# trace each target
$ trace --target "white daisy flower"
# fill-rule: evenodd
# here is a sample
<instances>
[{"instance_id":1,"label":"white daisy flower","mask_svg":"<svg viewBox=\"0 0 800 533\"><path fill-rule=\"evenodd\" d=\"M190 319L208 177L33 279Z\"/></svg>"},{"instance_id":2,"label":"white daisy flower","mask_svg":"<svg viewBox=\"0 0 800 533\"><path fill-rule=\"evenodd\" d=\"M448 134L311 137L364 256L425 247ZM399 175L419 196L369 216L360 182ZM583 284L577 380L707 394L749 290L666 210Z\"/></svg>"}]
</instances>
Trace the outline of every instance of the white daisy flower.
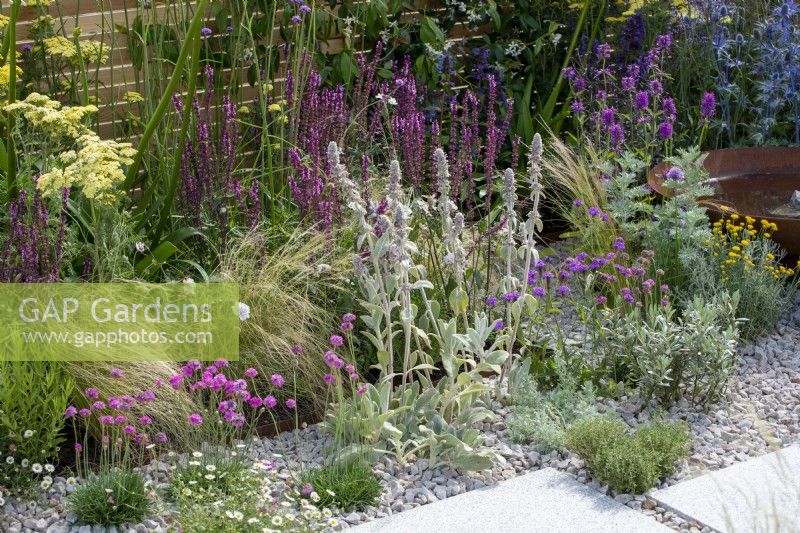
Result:
<instances>
[{"instance_id":1,"label":"white daisy flower","mask_svg":"<svg viewBox=\"0 0 800 533\"><path fill-rule=\"evenodd\" d=\"M204 455L201 452L197 451L196 451L192 453L193 457L198 458L202 457Z\"/></svg>"},{"instance_id":2,"label":"white daisy flower","mask_svg":"<svg viewBox=\"0 0 800 533\"><path fill-rule=\"evenodd\" d=\"M43 470L43 468L41 464L37 463L33 463L32 467L31 465L31 470L35 473L41 473Z\"/></svg>"},{"instance_id":3,"label":"white daisy flower","mask_svg":"<svg viewBox=\"0 0 800 533\"><path fill-rule=\"evenodd\" d=\"M26 458L21 460L21 465L23 468L27 468L29 464L29 460Z\"/></svg>"},{"instance_id":4,"label":"white daisy flower","mask_svg":"<svg viewBox=\"0 0 800 533\"><path fill-rule=\"evenodd\" d=\"M271 522L273 525L277 526L281 526L283 523L283 519L280 515L276 515L272 517Z\"/></svg>"},{"instance_id":5,"label":"white daisy flower","mask_svg":"<svg viewBox=\"0 0 800 533\"><path fill-rule=\"evenodd\" d=\"M234 519L238 521L239 521L243 520L244 516L242 512L238 511L234 511L233 516Z\"/></svg>"},{"instance_id":6,"label":"white daisy flower","mask_svg":"<svg viewBox=\"0 0 800 533\"><path fill-rule=\"evenodd\" d=\"M52 485L52 481L46 479L42 481L40 485L43 490L46 490Z\"/></svg>"},{"instance_id":7,"label":"white daisy flower","mask_svg":"<svg viewBox=\"0 0 800 533\"><path fill-rule=\"evenodd\" d=\"M216 471L216 466L212 464L208 464L205 468L207 471L212 472Z\"/></svg>"},{"instance_id":8,"label":"white daisy flower","mask_svg":"<svg viewBox=\"0 0 800 533\"><path fill-rule=\"evenodd\" d=\"M216 476L213 474L206 474L204 477L205 479L210 480L214 480Z\"/></svg>"},{"instance_id":9,"label":"white daisy flower","mask_svg":"<svg viewBox=\"0 0 800 533\"><path fill-rule=\"evenodd\" d=\"M76 478L74 477L70 477L66 479L66 484L69 486L73 486L77 485L78 482Z\"/></svg>"},{"instance_id":10,"label":"white daisy flower","mask_svg":"<svg viewBox=\"0 0 800 533\"><path fill-rule=\"evenodd\" d=\"M48 472L50 473L54 472L55 469L53 465L51 464L45 464L44 469Z\"/></svg>"},{"instance_id":11,"label":"white daisy flower","mask_svg":"<svg viewBox=\"0 0 800 533\"><path fill-rule=\"evenodd\" d=\"M250 307L246 304L242 302L238 302L238 313L240 321L247 321L250 317Z\"/></svg>"},{"instance_id":12,"label":"white daisy flower","mask_svg":"<svg viewBox=\"0 0 800 533\"><path fill-rule=\"evenodd\" d=\"M14 457L12 456L8 456L5 462L10 465L10 464L14 464Z\"/></svg>"},{"instance_id":13,"label":"white daisy flower","mask_svg":"<svg viewBox=\"0 0 800 533\"><path fill-rule=\"evenodd\" d=\"M23 437L27 439L32 437L34 435L35 431L30 429L26 430L25 430L23 434Z\"/></svg>"}]
</instances>

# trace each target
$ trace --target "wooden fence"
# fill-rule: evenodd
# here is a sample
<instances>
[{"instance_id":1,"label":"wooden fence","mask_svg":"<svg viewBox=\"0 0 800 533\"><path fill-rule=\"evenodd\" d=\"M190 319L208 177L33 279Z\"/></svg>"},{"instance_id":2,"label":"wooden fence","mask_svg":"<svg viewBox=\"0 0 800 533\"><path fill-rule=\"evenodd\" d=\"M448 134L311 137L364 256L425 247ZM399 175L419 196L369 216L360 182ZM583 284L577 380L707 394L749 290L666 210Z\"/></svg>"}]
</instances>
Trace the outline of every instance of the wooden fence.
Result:
<instances>
[{"instance_id":1,"label":"wooden fence","mask_svg":"<svg viewBox=\"0 0 800 533\"><path fill-rule=\"evenodd\" d=\"M123 98L128 91L137 91L138 73L128 46L126 32L130 27L137 15L141 14L154 20L175 18L178 7L174 2L166 3L162 0L56 0L47 8L27 6L21 8L17 28L17 49L21 51L26 44L31 45L31 31L43 11L53 17L55 33L70 37L76 26L81 28L80 40L102 40L109 48L109 60L101 66L90 65L89 73L92 83L90 94L95 97L99 109L100 134L105 137L120 136L120 124L124 121L138 118L138 106L126 104ZM324 51L334 54L342 50L344 43L343 36L335 35L322 43ZM459 41L472 35L468 27L459 23L447 37L452 41ZM245 84L240 95L241 101L249 101L257 95L256 89ZM420 7L437 10L430 0L421 0ZM275 42L279 42L280 36L279 28L273 28ZM151 2L146 10L142 8L142 2Z\"/></svg>"}]
</instances>

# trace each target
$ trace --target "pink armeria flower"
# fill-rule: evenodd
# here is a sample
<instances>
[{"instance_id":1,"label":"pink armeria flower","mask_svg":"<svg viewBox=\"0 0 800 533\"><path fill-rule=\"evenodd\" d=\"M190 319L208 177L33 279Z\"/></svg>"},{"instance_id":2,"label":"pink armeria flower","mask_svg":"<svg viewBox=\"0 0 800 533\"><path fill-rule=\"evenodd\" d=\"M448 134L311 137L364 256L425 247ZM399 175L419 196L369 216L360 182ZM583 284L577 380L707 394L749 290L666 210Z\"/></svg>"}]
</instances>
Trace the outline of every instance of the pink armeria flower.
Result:
<instances>
[{"instance_id":1,"label":"pink armeria flower","mask_svg":"<svg viewBox=\"0 0 800 533\"><path fill-rule=\"evenodd\" d=\"M124 373L121 369L117 368L112 368L110 371L110 376L114 378L118 378L123 377Z\"/></svg>"},{"instance_id":2,"label":"pink armeria flower","mask_svg":"<svg viewBox=\"0 0 800 533\"><path fill-rule=\"evenodd\" d=\"M263 404L266 408L271 409L272 409L276 406L278 402L274 395L267 395L263 400Z\"/></svg>"},{"instance_id":3,"label":"pink armeria flower","mask_svg":"<svg viewBox=\"0 0 800 533\"><path fill-rule=\"evenodd\" d=\"M132 434L136 433L136 428L132 425L127 425L123 427L123 431L128 434Z\"/></svg>"},{"instance_id":4,"label":"pink armeria flower","mask_svg":"<svg viewBox=\"0 0 800 533\"><path fill-rule=\"evenodd\" d=\"M173 389L177 389L176 390L180 388L183 381L183 376L180 374L175 374L169 378L169 382Z\"/></svg>"},{"instance_id":5,"label":"pink armeria flower","mask_svg":"<svg viewBox=\"0 0 800 533\"><path fill-rule=\"evenodd\" d=\"M72 405L69 405L65 411L64 417L68 418L72 417L76 415L78 411L77 408Z\"/></svg>"},{"instance_id":6,"label":"pink armeria flower","mask_svg":"<svg viewBox=\"0 0 800 533\"><path fill-rule=\"evenodd\" d=\"M339 335L332 335L329 340L332 346L337 347L342 347L344 344L344 339Z\"/></svg>"},{"instance_id":7,"label":"pink armeria flower","mask_svg":"<svg viewBox=\"0 0 800 533\"><path fill-rule=\"evenodd\" d=\"M139 423L142 425L148 425L152 424L152 418L146 415L144 415L139 418Z\"/></svg>"},{"instance_id":8,"label":"pink armeria flower","mask_svg":"<svg viewBox=\"0 0 800 533\"><path fill-rule=\"evenodd\" d=\"M286 400L285 404L288 409L295 409L296 407L296 402L294 399L290 398Z\"/></svg>"},{"instance_id":9,"label":"pink armeria flower","mask_svg":"<svg viewBox=\"0 0 800 533\"><path fill-rule=\"evenodd\" d=\"M97 410L101 410L105 409L106 405L103 401L97 401L92 404L92 409Z\"/></svg>"},{"instance_id":10,"label":"pink armeria flower","mask_svg":"<svg viewBox=\"0 0 800 533\"><path fill-rule=\"evenodd\" d=\"M188 419L189 423L195 426L199 426L203 423L203 419L201 415L197 413L193 413L188 416Z\"/></svg>"},{"instance_id":11,"label":"pink armeria flower","mask_svg":"<svg viewBox=\"0 0 800 533\"><path fill-rule=\"evenodd\" d=\"M155 438L156 442L161 443L166 443L168 439L166 434L162 432L158 432L160 433L156 433Z\"/></svg>"},{"instance_id":12,"label":"pink armeria flower","mask_svg":"<svg viewBox=\"0 0 800 533\"><path fill-rule=\"evenodd\" d=\"M245 370L244 375L247 377L251 378L255 378L258 374L257 370L253 368L249 368Z\"/></svg>"},{"instance_id":13,"label":"pink armeria flower","mask_svg":"<svg viewBox=\"0 0 800 533\"><path fill-rule=\"evenodd\" d=\"M285 384L285 379L281 374L277 373L271 376L271 382L274 386L278 388L282 388Z\"/></svg>"},{"instance_id":14,"label":"pink armeria flower","mask_svg":"<svg viewBox=\"0 0 800 533\"><path fill-rule=\"evenodd\" d=\"M95 388L87 388L85 391L85 396L92 399L95 399L99 397L99 391Z\"/></svg>"},{"instance_id":15,"label":"pink armeria flower","mask_svg":"<svg viewBox=\"0 0 800 533\"><path fill-rule=\"evenodd\" d=\"M365 384L358 388L356 392L358 393L356 394L362 395L366 393L368 389L368 386Z\"/></svg>"},{"instance_id":16,"label":"pink armeria flower","mask_svg":"<svg viewBox=\"0 0 800 533\"><path fill-rule=\"evenodd\" d=\"M79 410L79 415L82 417L86 417L90 415L91 413L91 411L90 410L86 408L83 408Z\"/></svg>"}]
</instances>

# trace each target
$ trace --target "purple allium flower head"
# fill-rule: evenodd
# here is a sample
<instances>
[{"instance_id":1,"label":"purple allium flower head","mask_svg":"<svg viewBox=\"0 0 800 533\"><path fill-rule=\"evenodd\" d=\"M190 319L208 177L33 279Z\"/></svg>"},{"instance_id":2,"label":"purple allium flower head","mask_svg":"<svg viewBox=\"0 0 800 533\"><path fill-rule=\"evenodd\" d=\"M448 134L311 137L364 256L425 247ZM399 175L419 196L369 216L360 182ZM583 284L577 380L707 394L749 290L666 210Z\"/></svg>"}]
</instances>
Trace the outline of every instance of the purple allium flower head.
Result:
<instances>
[{"instance_id":1,"label":"purple allium flower head","mask_svg":"<svg viewBox=\"0 0 800 533\"><path fill-rule=\"evenodd\" d=\"M128 434L132 434L136 433L136 428L132 425L127 425L123 427L123 431Z\"/></svg>"},{"instance_id":2,"label":"purple allium flower head","mask_svg":"<svg viewBox=\"0 0 800 533\"><path fill-rule=\"evenodd\" d=\"M125 423L127 419L127 417L123 415L119 415L114 418L114 423L120 425Z\"/></svg>"},{"instance_id":3,"label":"purple allium flower head","mask_svg":"<svg viewBox=\"0 0 800 533\"><path fill-rule=\"evenodd\" d=\"M662 140L666 140L672 137L673 133L673 127L671 122L666 121L659 124L658 129L658 135Z\"/></svg>"},{"instance_id":4,"label":"purple allium flower head","mask_svg":"<svg viewBox=\"0 0 800 533\"><path fill-rule=\"evenodd\" d=\"M542 277L543 279L547 279L548 280L553 279L555 278L555 274L552 272L548 272L550 271L542 273Z\"/></svg>"},{"instance_id":5,"label":"purple allium flower head","mask_svg":"<svg viewBox=\"0 0 800 533\"><path fill-rule=\"evenodd\" d=\"M281 374L277 373L276 373L271 376L271 382L274 386L278 388L282 388L284 385L286 380L285 379Z\"/></svg>"},{"instance_id":6,"label":"purple allium flower head","mask_svg":"<svg viewBox=\"0 0 800 533\"><path fill-rule=\"evenodd\" d=\"M684 172L678 166L673 166L667 171L666 176L667 178L672 180L679 181L684 180L685 176Z\"/></svg>"},{"instance_id":7,"label":"purple allium flower head","mask_svg":"<svg viewBox=\"0 0 800 533\"><path fill-rule=\"evenodd\" d=\"M208 37L212 35L213 34L213 30L212 29L207 27L203 27L200 31L201 35L204 37Z\"/></svg>"},{"instance_id":8,"label":"purple allium flower head","mask_svg":"<svg viewBox=\"0 0 800 533\"><path fill-rule=\"evenodd\" d=\"M263 400L263 404L266 408L271 409L272 409L276 406L278 402L275 396L271 395L267 395Z\"/></svg>"},{"instance_id":9,"label":"purple allium flower head","mask_svg":"<svg viewBox=\"0 0 800 533\"><path fill-rule=\"evenodd\" d=\"M600 215L601 214L601 210L597 207L592 207L588 208L588 213L591 217L595 217Z\"/></svg>"},{"instance_id":10,"label":"purple allium flower head","mask_svg":"<svg viewBox=\"0 0 800 533\"><path fill-rule=\"evenodd\" d=\"M86 408L83 408L79 410L79 415L82 417L86 417L90 415L91 414L91 410Z\"/></svg>"},{"instance_id":11,"label":"purple allium flower head","mask_svg":"<svg viewBox=\"0 0 800 533\"><path fill-rule=\"evenodd\" d=\"M358 381L360 377L359 376L357 373L354 372L349 374L349 377L351 381Z\"/></svg>"},{"instance_id":12,"label":"purple allium flower head","mask_svg":"<svg viewBox=\"0 0 800 533\"><path fill-rule=\"evenodd\" d=\"M247 401L251 408L255 409L261 406L263 402L262 402L261 398L255 395L250 397Z\"/></svg>"},{"instance_id":13,"label":"purple allium flower head","mask_svg":"<svg viewBox=\"0 0 800 533\"><path fill-rule=\"evenodd\" d=\"M148 425L152 424L152 418L146 415L142 415L138 420L141 425Z\"/></svg>"},{"instance_id":14,"label":"purple allium flower head","mask_svg":"<svg viewBox=\"0 0 800 533\"><path fill-rule=\"evenodd\" d=\"M584 201L581 199L576 199L571 203L575 206L580 207L584 205Z\"/></svg>"},{"instance_id":15,"label":"purple allium flower head","mask_svg":"<svg viewBox=\"0 0 800 533\"><path fill-rule=\"evenodd\" d=\"M347 321L340 323L339 330L345 333L350 332L352 331L354 327L352 322L345 322Z\"/></svg>"},{"instance_id":16,"label":"purple allium flower head","mask_svg":"<svg viewBox=\"0 0 800 533\"><path fill-rule=\"evenodd\" d=\"M258 373L256 369L252 368L248 368L244 371L244 375L249 378L254 378L256 377Z\"/></svg>"},{"instance_id":17,"label":"purple allium flower head","mask_svg":"<svg viewBox=\"0 0 800 533\"><path fill-rule=\"evenodd\" d=\"M602 295L598 295L596 298L596 304L599 306L604 305L607 303L608 299L606 296Z\"/></svg>"},{"instance_id":18,"label":"purple allium flower head","mask_svg":"<svg viewBox=\"0 0 800 533\"><path fill-rule=\"evenodd\" d=\"M169 440L168 439L166 434L162 432L159 432L155 434L155 439L157 443L161 443L161 444L165 443Z\"/></svg>"},{"instance_id":19,"label":"purple allium flower head","mask_svg":"<svg viewBox=\"0 0 800 533\"><path fill-rule=\"evenodd\" d=\"M351 364L347 364L345 367L345 372L347 372L349 374L355 373L356 371L355 367Z\"/></svg>"},{"instance_id":20,"label":"purple allium flower head","mask_svg":"<svg viewBox=\"0 0 800 533\"><path fill-rule=\"evenodd\" d=\"M95 399L99 397L99 391L95 388L87 388L85 391L85 396L88 398Z\"/></svg>"},{"instance_id":21,"label":"purple allium flower head","mask_svg":"<svg viewBox=\"0 0 800 533\"><path fill-rule=\"evenodd\" d=\"M293 355L298 356L303 354L304 353L304 349L302 346L298 345L293 345L290 350Z\"/></svg>"},{"instance_id":22,"label":"purple allium flower head","mask_svg":"<svg viewBox=\"0 0 800 533\"><path fill-rule=\"evenodd\" d=\"M329 340L332 346L337 347L335 348L342 347L344 344L344 339L339 335L332 335Z\"/></svg>"},{"instance_id":23,"label":"purple allium flower head","mask_svg":"<svg viewBox=\"0 0 800 533\"><path fill-rule=\"evenodd\" d=\"M102 410L106 408L106 404L102 401L97 401L92 404L92 409L95 410Z\"/></svg>"},{"instance_id":24,"label":"purple allium flower head","mask_svg":"<svg viewBox=\"0 0 800 533\"><path fill-rule=\"evenodd\" d=\"M309 13L311 12L311 8L307 5L304 4L299 7L299 12L302 13Z\"/></svg>"},{"instance_id":25,"label":"purple allium flower head","mask_svg":"<svg viewBox=\"0 0 800 533\"><path fill-rule=\"evenodd\" d=\"M546 294L546 290L542 287L537 287L539 286L532 288L532 293L534 297L540 298L545 296Z\"/></svg>"},{"instance_id":26,"label":"purple allium flower head","mask_svg":"<svg viewBox=\"0 0 800 533\"><path fill-rule=\"evenodd\" d=\"M660 292L665 293L669 292L669 286L666 284L661 284L659 290L660 288Z\"/></svg>"},{"instance_id":27,"label":"purple allium flower head","mask_svg":"<svg viewBox=\"0 0 800 533\"><path fill-rule=\"evenodd\" d=\"M520 296L519 292L515 291L511 291L511 292L505 294L503 297L506 302L513 302L517 300Z\"/></svg>"},{"instance_id":28,"label":"purple allium flower head","mask_svg":"<svg viewBox=\"0 0 800 533\"><path fill-rule=\"evenodd\" d=\"M561 284L563 285L559 285L557 289L557 294L558 292L559 296L563 297L567 296L570 292L570 288L566 285Z\"/></svg>"},{"instance_id":29,"label":"purple allium flower head","mask_svg":"<svg viewBox=\"0 0 800 533\"><path fill-rule=\"evenodd\" d=\"M296 405L296 400L292 398L290 398L285 401L285 404L288 409L295 409Z\"/></svg>"},{"instance_id":30,"label":"purple allium flower head","mask_svg":"<svg viewBox=\"0 0 800 533\"><path fill-rule=\"evenodd\" d=\"M114 417L109 415L103 415L98 418L99 422L103 425L110 425L114 424Z\"/></svg>"},{"instance_id":31,"label":"purple allium flower head","mask_svg":"<svg viewBox=\"0 0 800 533\"><path fill-rule=\"evenodd\" d=\"M496 296L490 295L492 296L487 297L486 301L486 305L489 307L493 307L497 304L497 300Z\"/></svg>"},{"instance_id":32,"label":"purple allium flower head","mask_svg":"<svg viewBox=\"0 0 800 533\"><path fill-rule=\"evenodd\" d=\"M66 409L64 415L66 418L70 418L76 415L78 411L77 408L72 405L69 405Z\"/></svg>"},{"instance_id":33,"label":"purple allium flower head","mask_svg":"<svg viewBox=\"0 0 800 533\"><path fill-rule=\"evenodd\" d=\"M301 21L302 20L300 16L299 15L295 15L291 17L291 22L294 24L299 24Z\"/></svg>"},{"instance_id":34,"label":"purple allium flower head","mask_svg":"<svg viewBox=\"0 0 800 533\"><path fill-rule=\"evenodd\" d=\"M623 238L621 237L617 237L614 242L613 246L616 250L623 251L625 250L625 243Z\"/></svg>"},{"instance_id":35,"label":"purple allium flower head","mask_svg":"<svg viewBox=\"0 0 800 533\"><path fill-rule=\"evenodd\" d=\"M501 319L497 319L493 325L493 329L498 330L503 328L504 326L504 321Z\"/></svg>"},{"instance_id":36,"label":"purple allium flower head","mask_svg":"<svg viewBox=\"0 0 800 533\"><path fill-rule=\"evenodd\" d=\"M114 378L118 378L123 377L124 373L121 369L117 368L112 368L110 371L110 376Z\"/></svg>"},{"instance_id":37,"label":"purple allium flower head","mask_svg":"<svg viewBox=\"0 0 800 533\"><path fill-rule=\"evenodd\" d=\"M710 92L705 92L701 98L700 109L700 113L702 118L707 120L713 117L715 113L716 107L716 98L714 93Z\"/></svg>"},{"instance_id":38,"label":"purple allium flower head","mask_svg":"<svg viewBox=\"0 0 800 533\"><path fill-rule=\"evenodd\" d=\"M203 420L202 416L198 413L193 413L188 416L188 420L191 425L198 426L202 424Z\"/></svg>"},{"instance_id":39,"label":"purple allium flower head","mask_svg":"<svg viewBox=\"0 0 800 533\"><path fill-rule=\"evenodd\" d=\"M639 91L636 95L634 101L634 106L636 110L641 111L648 108L650 104L649 95L647 91Z\"/></svg>"},{"instance_id":40,"label":"purple allium flower head","mask_svg":"<svg viewBox=\"0 0 800 533\"><path fill-rule=\"evenodd\" d=\"M351 313L347 313L342 316L342 321L345 322L354 322L357 318L355 314Z\"/></svg>"},{"instance_id":41,"label":"purple allium flower head","mask_svg":"<svg viewBox=\"0 0 800 533\"><path fill-rule=\"evenodd\" d=\"M333 374L327 373L323 375L323 381L327 384L332 384L336 381L336 377Z\"/></svg>"}]
</instances>

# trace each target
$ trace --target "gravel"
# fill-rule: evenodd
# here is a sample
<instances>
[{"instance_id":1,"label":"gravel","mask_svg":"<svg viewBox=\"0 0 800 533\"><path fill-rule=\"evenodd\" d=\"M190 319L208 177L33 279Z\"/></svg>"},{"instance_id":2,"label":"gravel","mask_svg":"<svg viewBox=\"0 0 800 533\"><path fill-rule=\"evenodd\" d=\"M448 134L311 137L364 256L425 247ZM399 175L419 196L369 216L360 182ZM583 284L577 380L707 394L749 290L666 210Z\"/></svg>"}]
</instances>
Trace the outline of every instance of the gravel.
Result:
<instances>
[{"instance_id":1,"label":"gravel","mask_svg":"<svg viewBox=\"0 0 800 533\"><path fill-rule=\"evenodd\" d=\"M688 457L673 476L663 481L659 488L781 448L800 440L800 301L799 294L791 310L786 313L773 333L754 342L740 347L737 367L724 399L706 412L697 411L685 402L675 405L666 414L671 419L689 422L694 445ZM430 468L426 458L401 466L390 456L382 456L373 469L385 488L377 505L340 516L344 527L376 519L497 483L523 473L546 467L552 467L565 472L598 491L681 532L709 532L710 528L684 519L660 507L646 495L619 494L590 477L580 458L565 451L541 455L534 446L514 443L509 440L505 422L508 410L497 401L492 406L496 419L481 426L486 445L497 451L501 459L489 470L467 473L445 467ZM58 533L125 533L166 532L169 525L165 517L153 516L138 524L125 524L114 529L78 524L66 507L67 486L65 478L57 477L51 487L40 495L39 503L7 500L0 516L0 530L9 533L35 532ZM313 425L256 442L250 451L257 457L274 459L279 476L289 477L302 469L324 464L331 439L319 425ZM631 396L616 400L602 399L597 407L601 411L614 411L631 425L648 420L648 412L640 412L638 398ZM143 469L145 476L158 488L166 485L169 468L168 463L156 461Z\"/></svg>"}]
</instances>

